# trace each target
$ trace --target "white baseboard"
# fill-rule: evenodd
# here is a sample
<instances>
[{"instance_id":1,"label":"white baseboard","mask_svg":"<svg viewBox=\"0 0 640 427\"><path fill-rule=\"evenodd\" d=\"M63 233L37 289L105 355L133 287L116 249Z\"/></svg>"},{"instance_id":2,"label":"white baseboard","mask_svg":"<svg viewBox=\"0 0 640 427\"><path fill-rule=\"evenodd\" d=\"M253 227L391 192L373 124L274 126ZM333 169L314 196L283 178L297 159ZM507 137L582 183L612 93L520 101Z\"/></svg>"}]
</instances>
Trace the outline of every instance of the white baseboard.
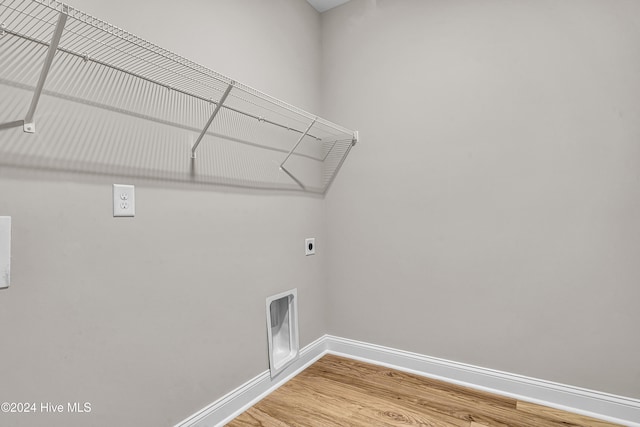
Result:
<instances>
[{"instance_id":1,"label":"white baseboard","mask_svg":"<svg viewBox=\"0 0 640 427\"><path fill-rule=\"evenodd\" d=\"M640 427L640 400L613 395L504 372L441 359L381 346L333 336L326 336L328 353L339 355L445 381L510 397L529 402L536 403L629 426Z\"/></svg>"},{"instance_id":2,"label":"white baseboard","mask_svg":"<svg viewBox=\"0 0 640 427\"><path fill-rule=\"evenodd\" d=\"M176 427L207 427L222 426L286 382L327 353L338 355L486 391L497 394L573 412L632 427L640 427L640 400L575 387L432 357L381 346L333 336L325 335L302 349L300 353L300 358L281 375L272 380L267 370L237 389L175 426Z\"/></svg>"},{"instance_id":3,"label":"white baseboard","mask_svg":"<svg viewBox=\"0 0 640 427\"><path fill-rule=\"evenodd\" d=\"M299 358L284 370L276 377L272 379L269 370L263 372L246 383L179 423L174 427L210 427L223 426L308 367L327 353L326 336L323 336L301 349Z\"/></svg>"}]
</instances>

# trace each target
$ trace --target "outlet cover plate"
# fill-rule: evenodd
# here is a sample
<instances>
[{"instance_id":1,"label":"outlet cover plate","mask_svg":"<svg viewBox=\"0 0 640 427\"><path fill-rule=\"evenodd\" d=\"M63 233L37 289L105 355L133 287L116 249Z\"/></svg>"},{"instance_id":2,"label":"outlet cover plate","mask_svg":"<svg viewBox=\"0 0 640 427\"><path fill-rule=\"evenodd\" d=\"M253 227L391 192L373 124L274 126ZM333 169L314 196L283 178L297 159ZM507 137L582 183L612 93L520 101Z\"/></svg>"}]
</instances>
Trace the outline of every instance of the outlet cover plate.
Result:
<instances>
[{"instance_id":1,"label":"outlet cover plate","mask_svg":"<svg viewBox=\"0 0 640 427\"><path fill-rule=\"evenodd\" d=\"M315 243L315 238L308 238L306 239L305 240L305 255L307 256L311 255L315 255L316 248Z\"/></svg>"},{"instance_id":2,"label":"outlet cover plate","mask_svg":"<svg viewBox=\"0 0 640 427\"><path fill-rule=\"evenodd\" d=\"M125 185L113 184L113 217L135 217L135 187L132 185Z\"/></svg>"},{"instance_id":3,"label":"outlet cover plate","mask_svg":"<svg viewBox=\"0 0 640 427\"><path fill-rule=\"evenodd\" d=\"M0 289L9 287L10 283L11 250L11 216L0 216Z\"/></svg>"}]
</instances>

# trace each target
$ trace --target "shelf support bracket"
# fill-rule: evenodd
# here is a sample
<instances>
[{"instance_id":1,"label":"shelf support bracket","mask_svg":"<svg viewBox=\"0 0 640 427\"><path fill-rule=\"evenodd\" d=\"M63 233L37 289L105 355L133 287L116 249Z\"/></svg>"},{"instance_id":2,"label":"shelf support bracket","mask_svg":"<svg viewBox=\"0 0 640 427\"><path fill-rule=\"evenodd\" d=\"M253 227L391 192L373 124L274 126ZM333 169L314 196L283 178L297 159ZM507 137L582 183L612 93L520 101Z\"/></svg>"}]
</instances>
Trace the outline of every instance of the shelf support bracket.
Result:
<instances>
[{"instance_id":1,"label":"shelf support bracket","mask_svg":"<svg viewBox=\"0 0 640 427\"><path fill-rule=\"evenodd\" d=\"M58 19L51 42L49 46L43 66L31 103L30 107L24 120L23 129L25 133L35 133L35 127L34 118L36 109L49 72L56 52L65 26L68 15L68 7L64 6L63 11L59 14Z\"/></svg>"},{"instance_id":2,"label":"shelf support bracket","mask_svg":"<svg viewBox=\"0 0 640 427\"><path fill-rule=\"evenodd\" d=\"M300 180L299 180L293 175L285 168L282 166L279 168L284 172L294 181L304 190L306 190L306 188Z\"/></svg>"},{"instance_id":3,"label":"shelf support bracket","mask_svg":"<svg viewBox=\"0 0 640 427\"><path fill-rule=\"evenodd\" d=\"M295 150L300 144L304 138L309 132L317 120L316 116L304 132L300 137L297 142L288 154L281 164L279 168L283 171L291 178L304 190L306 190L305 186L287 170L284 166L287 160L288 160Z\"/></svg>"},{"instance_id":4,"label":"shelf support bracket","mask_svg":"<svg viewBox=\"0 0 640 427\"><path fill-rule=\"evenodd\" d=\"M191 150L191 158L194 159L196 158L196 150L198 146L207 132L213 121L226 100L229 94L235 83L233 80L228 86L220 99L217 104L213 112L205 126L193 146Z\"/></svg>"}]
</instances>

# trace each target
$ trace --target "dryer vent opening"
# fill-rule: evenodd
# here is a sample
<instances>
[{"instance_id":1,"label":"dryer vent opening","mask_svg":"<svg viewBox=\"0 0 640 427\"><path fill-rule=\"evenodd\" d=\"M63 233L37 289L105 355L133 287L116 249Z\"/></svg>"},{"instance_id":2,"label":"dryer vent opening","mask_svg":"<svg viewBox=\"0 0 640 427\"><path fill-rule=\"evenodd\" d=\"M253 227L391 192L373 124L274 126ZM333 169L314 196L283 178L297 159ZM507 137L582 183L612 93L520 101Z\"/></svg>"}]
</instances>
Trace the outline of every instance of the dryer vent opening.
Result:
<instances>
[{"instance_id":1,"label":"dryer vent opening","mask_svg":"<svg viewBox=\"0 0 640 427\"><path fill-rule=\"evenodd\" d=\"M267 324L269 351L269 358L271 377L274 377L298 358L299 352L297 305L297 288L283 293L269 297L266 302L267 316Z\"/></svg>"}]
</instances>

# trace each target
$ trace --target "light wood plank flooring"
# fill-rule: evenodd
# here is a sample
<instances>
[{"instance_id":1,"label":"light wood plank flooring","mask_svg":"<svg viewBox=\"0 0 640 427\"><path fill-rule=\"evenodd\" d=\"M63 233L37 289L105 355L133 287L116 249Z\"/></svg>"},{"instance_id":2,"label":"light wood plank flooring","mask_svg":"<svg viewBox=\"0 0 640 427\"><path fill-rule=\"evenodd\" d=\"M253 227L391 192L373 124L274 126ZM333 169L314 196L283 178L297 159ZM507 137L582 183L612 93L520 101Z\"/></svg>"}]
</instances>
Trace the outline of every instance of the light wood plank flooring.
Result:
<instances>
[{"instance_id":1,"label":"light wood plank flooring","mask_svg":"<svg viewBox=\"0 0 640 427\"><path fill-rule=\"evenodd\" d=\"M416 426L448 427L521 426L559 427L578 426L592 426L603 427L616 425L591 418L492 394L390 369L332 355L326 355L297 376L229 423L233 427L249 426L276 427L305 426L322 427L334 426L357 427Z\"/></svg>"}]
</instances>

